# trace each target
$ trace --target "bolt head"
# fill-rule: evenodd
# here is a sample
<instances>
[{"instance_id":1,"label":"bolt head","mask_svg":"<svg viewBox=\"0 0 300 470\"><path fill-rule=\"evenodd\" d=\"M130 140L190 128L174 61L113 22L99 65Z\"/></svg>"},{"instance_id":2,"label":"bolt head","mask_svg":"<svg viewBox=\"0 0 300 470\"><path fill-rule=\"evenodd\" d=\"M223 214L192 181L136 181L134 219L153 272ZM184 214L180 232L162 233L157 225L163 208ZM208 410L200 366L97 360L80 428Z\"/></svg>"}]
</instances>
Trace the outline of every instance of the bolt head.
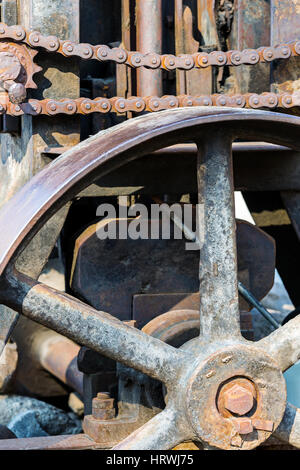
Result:
<instances>
[{"instance_id":1,"label":"bolt head","mask_svg":"<svg viewBox=\"0 0 300 470\"><path fill-rule=\"evenodd\" d=\"M22 103L26 98L26 89L24 85L20 83L15 83L9 88L8 95L9 93L9 98L12 103L17 104Z\"/></svg>"},{"instance_id":2,"label":"bolt head","mask_svg":"<svg viewBox=\"0 0 300 470\"><path fill-rule=\"evenodd\" d=\"M254 404L254 399L253 395L251 391L239 385L235 385L227 390L224 394L224 404L226 409L232 413L242 416L246 414L253 408Z\"/></svg>"}]
</instances>

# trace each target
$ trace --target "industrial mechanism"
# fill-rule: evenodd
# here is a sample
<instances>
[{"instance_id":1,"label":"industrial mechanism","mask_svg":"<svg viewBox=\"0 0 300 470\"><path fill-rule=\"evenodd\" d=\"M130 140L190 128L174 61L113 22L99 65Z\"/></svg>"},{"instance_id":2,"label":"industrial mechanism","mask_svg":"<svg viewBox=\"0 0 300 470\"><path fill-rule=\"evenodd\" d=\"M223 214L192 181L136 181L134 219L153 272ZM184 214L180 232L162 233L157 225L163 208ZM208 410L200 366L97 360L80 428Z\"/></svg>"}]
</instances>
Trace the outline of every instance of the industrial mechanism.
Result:
<instances>
[{"instance_id":1,"label":"industrial mechanism","mask_svg":"<svg viewBox=\"0 0 300 470\"><path fill-rule=\"evenodd\" d=\"M300 226L299 127L300 2L227 0L117 0L111 1L47 0L1 1L0 46L1 181L0 194L0 340L1 350L9 359L9 348L16 348L10 367L1 368L0 392L34 398L67 410L71 394L84 408L81 432L20 437L9 426L0 430L0 449L172 449L177 448L242 450L283 445L299 448L300 410L288 403L283 373L300 360L300 322L297 309L290 313L283 326L259 303L272 288L276 266L296 308L300 303L297 287ZM201 205L203 239L199 250L186 251L184 238L174 236L177 228L189 239L189 228L172 218L173 235L167 241L161 237L129 239L117 236L112 240L98 237L99 224L107 230L139 221L138 213L128 213L129 202L138 211L158 203L162 212L166 205L192 206L195 222ZM234 190L242 191L253 215L267 212L272 222L253 225L235 217ZM272 326L272 334L258 338L250 309L255 306ZM148 232L162 228L162 214L145 219ZM107 219L98 209L101 204L126 212Z\"/></svg>"}]
</instances>

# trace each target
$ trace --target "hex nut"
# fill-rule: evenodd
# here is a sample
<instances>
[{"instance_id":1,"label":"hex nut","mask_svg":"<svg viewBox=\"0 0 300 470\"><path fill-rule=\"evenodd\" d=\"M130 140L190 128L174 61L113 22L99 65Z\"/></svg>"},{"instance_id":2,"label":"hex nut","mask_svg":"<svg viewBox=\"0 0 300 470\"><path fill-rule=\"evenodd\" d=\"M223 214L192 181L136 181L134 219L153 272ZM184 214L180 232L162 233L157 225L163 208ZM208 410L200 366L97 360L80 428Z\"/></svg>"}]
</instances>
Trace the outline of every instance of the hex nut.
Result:
<instances>
[{"instance_id":1,"label":"hex nut","mask_svg":"<svg viewBox=\"0 0 300 470\"><path fill-rule=\"evenodd\" d=\"M232 413L242 416L246 414L253 408L254 404L254 398L252 393L247 389L239 385L234 385L224 393L224 404L226 409Z\"/></svg>"}]
</instances>

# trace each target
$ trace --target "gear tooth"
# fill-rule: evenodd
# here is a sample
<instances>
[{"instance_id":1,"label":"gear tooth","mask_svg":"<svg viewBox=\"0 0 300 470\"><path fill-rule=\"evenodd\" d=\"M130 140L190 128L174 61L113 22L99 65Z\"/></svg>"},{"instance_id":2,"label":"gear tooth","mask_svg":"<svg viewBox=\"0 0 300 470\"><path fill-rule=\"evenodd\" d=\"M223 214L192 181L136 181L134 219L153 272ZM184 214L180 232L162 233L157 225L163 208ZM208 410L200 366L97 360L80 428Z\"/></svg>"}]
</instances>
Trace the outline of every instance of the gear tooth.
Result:
<instances>
[{"instance_id":1,"label":"gear tooth","mask_svg":"<svg viewBox=\"0 0 300 470\"><path fill-rule=\"evenodd\" d=\"M33 58L37 55L39 51L34 49L30 49L29 52L32 58Z\"/></svg>"},{"instance_id":2,"label":"gear tooth","mask_svg":"<svg viewBox=\"0 0 300 470\"><path fill-rule=\"evenodd\" d=\"M26 85L27 88L35 89L39 88L38 87L32 79L28 80L28 81Z\"/></svg>"},{"instance_id":3,"label":"gear tooth","mask_svg":"<svg viewBox=\"0 0 300 470\"><path fill-rule=\"evenodd\" d=\"M33 70L32 74L38 73L39 72L43 70L42 67L36 64L33 65Z\"/></svg>"}]
</instances>

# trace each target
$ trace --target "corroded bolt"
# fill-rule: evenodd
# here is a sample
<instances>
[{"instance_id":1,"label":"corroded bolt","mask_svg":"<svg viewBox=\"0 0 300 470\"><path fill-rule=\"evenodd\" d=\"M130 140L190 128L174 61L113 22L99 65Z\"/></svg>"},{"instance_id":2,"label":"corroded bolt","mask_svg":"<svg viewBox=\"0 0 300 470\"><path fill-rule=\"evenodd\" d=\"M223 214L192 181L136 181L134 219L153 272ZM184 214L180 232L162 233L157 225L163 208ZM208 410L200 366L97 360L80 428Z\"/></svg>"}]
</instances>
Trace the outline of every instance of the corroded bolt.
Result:
<instances>
[{"instance_id":1,"label":"corroded bolt","mask_svg":"<svg viewBox=\"0 0 300 470\"><path fill-rule=\"evenodd\" d=\"M253 427L251 419L247 418L235 418L233 421L236 432L240 435L246 435L251 433L252 431L253 433Z\"/></svg>"},{"instance_id":2,"label":"corroded bolt","mask_svg":"<svg viewBox=\"0 0 300 470\"><path fill-rule=\"evenodd\" d=\"M12 103L17 104L22 103L26 98L26 89L24 85L20 83L15 83L9 88L8 95L9 93L9 98Z\"/></svg>"},{"instance_id":3,"label":"corroded bolt","mask_svg":"<svg viewBox=\"0 0 300 470\"><path fill-rule=\"evenodd\" d=\"M108 392L101 392L103 393L98 393L96 397L92 400L92 414L95 419L104 420L109 420L114 418L115 416L114 400L110 395Z\"/></svg>"},{"instance_id":4,"label":"corroded bolt","mask_svg":"<svg viewBox=\"0 0 300 470\"><path fill-rule=\"evenodd\" d=\"M274 427L274 423L272 421L260 419L253 419L252 422L253 426L255 429L269 432L273 432Z\"/></svg>"},{"instance_id":5,"label":"corroded bolt","mask_svg":"<svg viewBox=\"0 0 300 470\"><path fill-rule=\"evenodd\" d=\"M227 410L231 412L240 416L247 414L254 406L254 399L253 395L250 390L242 386L236 384L234 385L224 392L224 405Z\"/></svg>"},{"instance_id":6,"label":"corroded bolt","mask_svg":"<svg viewBox=\"0 0 300 470\"><path fill-rule=\"evenodd\" d=\"M231 445L235 447L240 447L238 448L242 447L242 443L243 443L242 437L238 434L234 436L233 436L231 440Z\"/></svg>"}]
</instances>

